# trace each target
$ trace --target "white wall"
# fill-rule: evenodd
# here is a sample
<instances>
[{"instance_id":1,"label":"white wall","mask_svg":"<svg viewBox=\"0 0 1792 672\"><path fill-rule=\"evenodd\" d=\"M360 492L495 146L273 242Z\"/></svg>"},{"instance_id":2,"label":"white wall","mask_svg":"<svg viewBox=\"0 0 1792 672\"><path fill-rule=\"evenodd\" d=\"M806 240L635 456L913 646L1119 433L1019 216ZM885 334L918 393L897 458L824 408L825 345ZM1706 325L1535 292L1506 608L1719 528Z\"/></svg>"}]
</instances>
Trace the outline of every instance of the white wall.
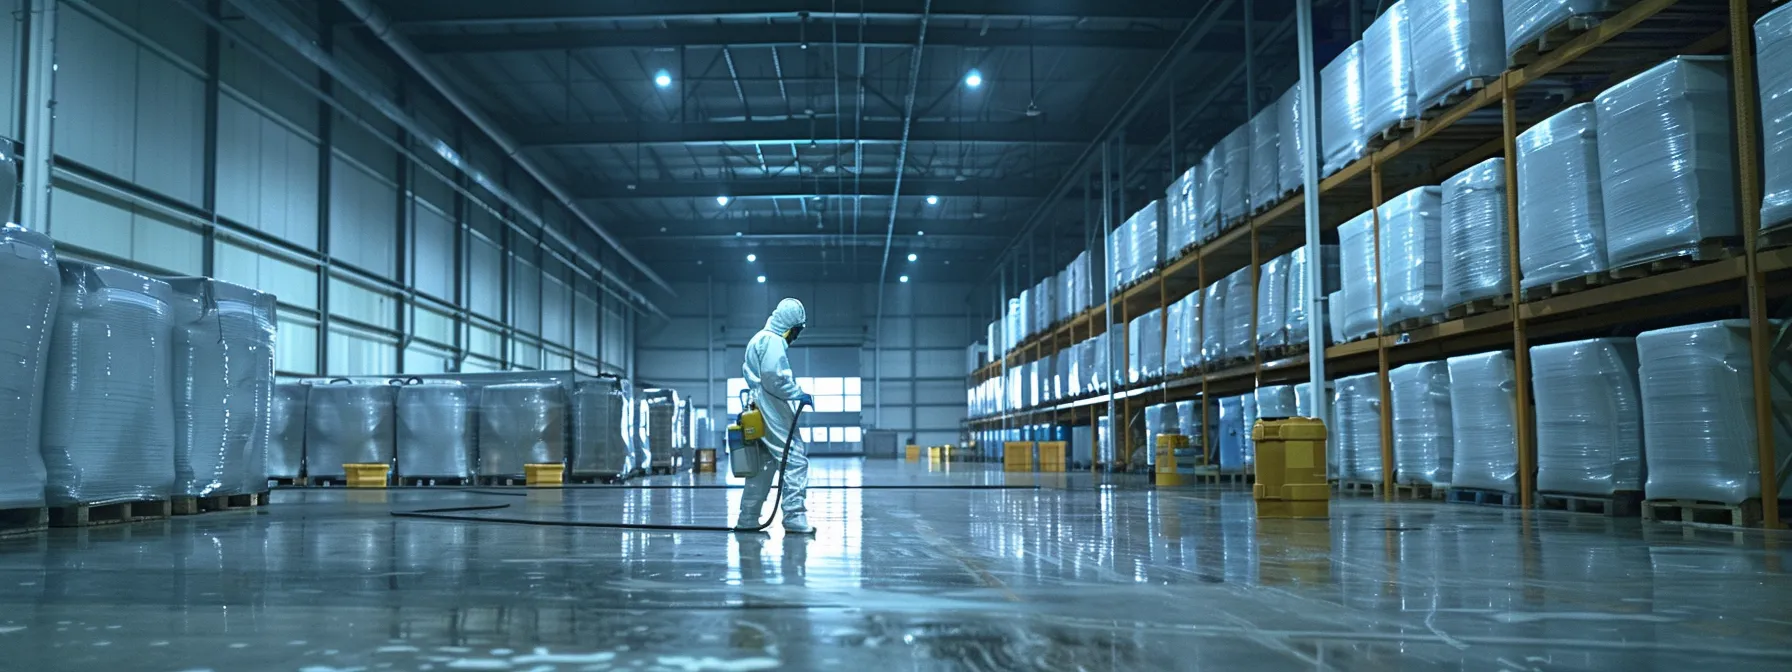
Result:
<instances>
[{"instance_id":1,"label":"white wall","mask_svg":"<svg viewBox=\"0 0 1792 672\"><path fill-rule=\"evenodd\" d=\"M729 377L739 377L746 341L760 329L778 300L788 296L804 301L810 323L790 353L798 377L858 376L863 379L863 412L857 417L815 417L805 423L812 426L851 425L896 430L904 440L912 434L924 445L956 442L965 410L964 349L977 338L967 297L973 292L970 285L915 283L887 285L882 326L877 325L877 286L831 283L723 283L674 285L681 300L666 309L671 319L642 320L637 337L637 378L644 383L670 386L693 398L698 408L713 408L711 418L726 415L725 383Z\"/></svg>"},{"instance_id":2,"label":"white wall","mask_svg":"<svg viewBox=\"0 0 1792 672\"><path fill-rule=\"evenodd\" d=\"M209 275L279 296L278 368L286 375L353 375L542 368L627 371L635 312L600 289L593 273L523 218L498 215L500 199L477 187L456 191L457 173L361 100L339 88L336 97L346 112L328 108L281 70L322 85L317 69L248 20L226 22L244 41L219 36L198 18L162 0L88 0L59 5L53 151L66 166L54 175L49 221L42 224L64 257L102 261L158 274ZM477 133L424 89L403 83L402 68L383 61L350 30L337 30L332 51L445 137L477 138ZM0 93L0 135L19 142L25 86L23 0L0 0ZM470 141L464 152L569 236L568 219L491 149ZM296 17L315 10L310 2L284 5ZM274 54L277 66L252 53L250 45ZM401 153L381 138L396 139L411 151ZM427 164L447 180L420 169Z\"/></svg>"}]
</instances>

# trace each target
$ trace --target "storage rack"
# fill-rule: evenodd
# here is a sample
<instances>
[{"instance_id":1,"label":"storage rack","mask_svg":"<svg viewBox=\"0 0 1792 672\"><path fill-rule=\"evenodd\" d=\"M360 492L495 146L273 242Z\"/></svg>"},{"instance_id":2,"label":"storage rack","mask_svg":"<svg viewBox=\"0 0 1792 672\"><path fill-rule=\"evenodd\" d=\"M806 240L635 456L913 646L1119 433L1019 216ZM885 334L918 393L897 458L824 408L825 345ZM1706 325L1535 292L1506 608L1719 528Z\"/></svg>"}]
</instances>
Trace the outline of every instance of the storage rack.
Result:
<instances>
[{"instance_id":1,"label":"storage rack","mask_svg":"<svg viewBox=\"0 0 1792 672\"><path fill-rule=\"evenodd\" d=\"M1324 348L1328 378L1378 371L1383 408L1390 408L1388 374L1393 365L1510 347L1515 364L1520 498L1523 509L1534 505L1536 453L1530 396L1529 341L1596 336L1622 325L1741 306L1750 323L1757 447L1762 491L1767 502L1779 491L1773 440L1775 418L1769 380L1770 347L1785 340L1770 323L1768 302L1792 294L1792 247L1761 249L1762 183L1753 25L1770 4L1745 0L1638 0L1531 62L1510 69L1446 109L1417 121L1410 130L1320 182L1320 225L1330 237L1348 217L1379 209L1387 194L1438 183L1486 158L1505 156L1509 307L1392 333L1381 323L1375 336ZM1518 264L1517 136L1530 126L1675 55L1729 54L1737 134L1735 152L1744 247L1734 256L1546 298L1525 299ZM1239 268L1252 268L1252 339L1255 343L1256 299L1261 263L1304 244L1304 193L1297 191L1243 224L1191 249L1169 251L1165 265L1101 303L1026 339L1001 358L972 372L969 386L999 376L1006 368L1050 355L1106 330L1105 312L1111 309L1117 330L1125 330L1131 318L1167 305ZM1262 385L1306 381L1307 353L1268 361L1257 348L1251 362L1220 368L1207 364L1197 373L1131 385L1113 382L1107 391L1020 411L970 418L971 429L1004 429L1026 423L1094 424L1113 401L1122 419L1147 404L1243 393ZM1586 94L1536 110L1527 87L1550 77L1573 75L1597 82ZM1128 467L1131 434L1117 421L1111 435L1122 444L1115 464L1094 464L1095 469ZM1392 413L1381 413L1381 460L1393 466ZM1765 527L1782 527L1776 505L1762 507ZM1383 497L1392 497L1396 470L1388 467L1382 474ZM1215 451L1211 431L1204 433L1205 450L1210 457Z\"/></svg>"}]
</instances>

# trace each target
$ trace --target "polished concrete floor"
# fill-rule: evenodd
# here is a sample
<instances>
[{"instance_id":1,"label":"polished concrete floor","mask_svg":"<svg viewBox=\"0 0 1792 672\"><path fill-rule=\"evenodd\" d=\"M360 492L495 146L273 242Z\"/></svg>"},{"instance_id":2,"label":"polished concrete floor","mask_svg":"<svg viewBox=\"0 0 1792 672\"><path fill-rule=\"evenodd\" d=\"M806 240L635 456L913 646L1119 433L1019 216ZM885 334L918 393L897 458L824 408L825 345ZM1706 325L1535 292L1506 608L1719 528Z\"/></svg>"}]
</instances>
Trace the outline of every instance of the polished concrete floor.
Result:
<instances>
[{"instance_id":1,"label":"polished concrete floor","mask_svg":"<svg viewBox=\"0 0 1792 672\"><path fill-rule=\"evenodd\" d=\"M935 472L922 465L841 460L816 463L814 484L1038 484L1039 490L815 490L810 497L817 537L634 531L397 519L389 511L508 503L508 509L473 514L544 520L726 523L738 504L738 489L613 488L498 494L451 490L279 491L266 513L217 513L157 523L72 530L0 542L0 670L518 670L1282 670L1712 670L1792 670L1792 537L1680 529L1625 520L1429 504L1339 500L1329 521L1256 521L1248 491L1216 488L1153 491L1131 477L1010 476L979 465Z\"/></svg>"}]
</instances>

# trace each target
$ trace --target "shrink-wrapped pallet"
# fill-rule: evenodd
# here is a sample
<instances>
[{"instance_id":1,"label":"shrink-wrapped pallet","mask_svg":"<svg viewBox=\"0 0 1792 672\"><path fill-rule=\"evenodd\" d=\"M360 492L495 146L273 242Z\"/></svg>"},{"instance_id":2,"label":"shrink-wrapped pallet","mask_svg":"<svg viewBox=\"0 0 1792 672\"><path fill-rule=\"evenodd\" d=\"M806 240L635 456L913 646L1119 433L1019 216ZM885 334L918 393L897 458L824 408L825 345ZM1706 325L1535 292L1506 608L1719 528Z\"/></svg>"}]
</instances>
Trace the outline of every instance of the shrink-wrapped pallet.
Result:
<instances>
[{"instance_id":1,"label":"shrink-wrapped pallet","mask_svg":"<svg viewBox=\"0 0 1792 672\"><path fill-rule=\"evenodd\" d=\"M1704 240L1741 236L1736 211L1736 178L1732 164L1735 146L1728 57L1675 57L1603 92L1595 98L1607 259L1612 268L1696 253Z\"/></svg>"},{"instance_id":2,"label":"shrink-wrapped pallet","mask_svg":"<svg viewBox=\"0 0 1792 672\"><path fill-rule=\"evenodd\" d=\"M1244 455L1245 451L1244 438L1248 430L1245 425L1243 402L1244 397L1236 396L1219 399L1219 429L1217 446L1219 470L1224 473L1242 473L1245 468Z\"/></svg>"},{"instance_id":3,"label":"shrink-wrapped pallet","mask_svg":"<svg viewBox=\"0 0 1792 672\"><path fill-rule=\"evenodd\" d=\"M1110 373L1111 366L1110 361L1112 353L1109 334L1103 333L1091 340L1089 349L1090 359L1089 379L1092 391L1107 391L1111 380Z\"/></svg>"},{"instance_id":4,"label":"shrink-wrapped pallet","mask_svg":"<svg viewBox=\"0 0 1792 672\"><path fill-rule=\"evenodd\" d=\"M1108 331L1112 336L1107 343L1111 349L1109 383L1117 388L1123 387L1129 382L1130 347L1131 343L1126 336L1128 326L1124 323L1116 323L1109 326Z\"/></svg>"},{"instance_id":5,"label":"shrink-wrapped pallet","mask_svg":"<svg viewBox=\"0 0 1792 672\"><path fill-rule=\"evenodd\" d=\"M1515 54L1528 44L1542 38L1551 28L1569 21L1578 16L1595 16L1611 12L1620 0L1502 0L1504 21L1505 49L1508 57Z\"/></svg>"},{"instance_id":6,"label":"shrink-wrapped pallet","mask_svg":"<svg viewBox=\"0 0 1792 672\"><path fill-rule=\"evenodd\" d=\"M412 478L472 478L476 460L473 388L456 381L426 381L413 378L395 392L396 448L399 475Z\"/></svg>"},{"instance_id":7,"label":"shrink-wrapped pallet","mask_svg":"<svg viewBox=\"0 0 1792 672\"><path fill-rule=\"evenodd\" d=\"M1222 196L1224 192L1227 178L1227 168L1224 139L1206 151L1198 167L1201 179L1197 192L1199 207L1197 214L1197 225L1199 240L1203 242L1211 240L1220 232Z\"/></svg>"},{"instance_id":8,"label":"shrink-wrapped pallet","mask_svg":"<svg viewBox=\"0 0 1792 672\"><path fill-rule=\"evenodd\" d=\"M1443 302L1447 308L1477 300L1493 298L1510 293L1507 218L1505 158L1496 157L1475 165L1452 177L1444 183L1442 200Z\"/></svg>"},{"instance_id":9,"label":"shrink-wrapped pallet","mask_svg":"<svg viewBox=\"0 0 1792 672\"><path fill-rule=\"evenodd\" d=\"M1254 351L1253 297L1252 270L1247 267L1234 272L1226 277L1225 332L1224 358L1231 359L1250 356Z\"/></svg>"},{"instance_id":10,"label":"shrink-wrapped pallet","mask_svg":"<svg viewBox=\"0 0 1792 672\"><path fill-rule=\"evenodd\" d=\"M174 466L176 480L174 494L201 497L245 492L248 487L259 493L266 482L265 453L271 437L275 326L272 320L271 296L237 285L204 278L164 278L171 288L172 350L171 387L175 436ZM260 470L259 480L250 472Z\"/></svg>"},{"instance_id":11,"label":"shrink-wrapped pallet","mask_svg":"<svg viewBox=\"0 0 1792 672\"><path fill-rule=\"evenodd\" d=\"M1248 214L1278 200L1281 191L1280 182L1278 122L1279 107L1273 103L1258 112L1251 120L1250 138L1252 150L1249 159L1250 173L1248 203L1244 213Z\"/></svg>"},{"instance_id":12,"label":"shrink-wrapped pallet","mask_svg":"<svg viewBox=\"0 0 1792 672\"><path fill-rule=\"evenodd\" d=\"M1511 353L1506 351L1452 357L1448 359L1451 419L1454 435L1453 487L1471 488L1512 492L1517 491L1517 435L1520 430L1516 418L1516 381Z\"/></svg>"},{"instance_id":13,"label":"shrink-wrapped pallet","mask_svg":"<svg viewBox=\"0 0 1792 672\"><path fill-rule=\"evenodd\" d=\"M1177 403L1167 403L1149 406L1144 410L1145 434L1142 444L1134 446L1133 456L1130 463L1136 466L1141 464L1156 465L1156 445L1158 436L1180 434L1180 422Z\"/></svg>"},{"instance_id":14,"label":"shrink-wrapped pallet","mask_svg":"<svg viewBox=\"0 0 1792 672\"><path fill-rule=\"evenodd\" d=\"M1761 467L1756 446L1756 417L1748 321L1726 320L1644 332L1636 337L1643 416L1647 477L1644 490L1646 499L1682 499L1737 504L1747 499L1762 497L1759 476ZM1792 393L1777 382L1780 377L1792 376L1792 369L1781 359L1773 363L1772 403L1779 409L1792 402ZM1774 428L1776 464L1784 464L1792 447L1792 438L1777 422ZM1782 487L1768 499L1792 495L1792 488Z\"/></svg>"},{"instance_id":15,"label":"shrink-wrapped pallet","mask_svg":"<svg viewBox=\"0 0 1792 672\"><path fill-rule=\"evenodd\" d=\"M1445 486L1452 483L1454 441L1453 437L1451 367L1444 362L1433 361L1405 365L1390 370L1389 377L1393 417L1393 436L1396 476L1400 483Z\"/></svg>"},{"instance_id":16,"label":"shrink-wrapped pallet","mask_svg":"<svg viewBox=\"0 0 1792 672\"><path fill-rule=\"evenodd\" d=\"M1258 417L1265 419L1274 419L1300 417L1298 410L1295 387L1291 385L1272 385L1257 388L1254 393L1254 402Z\"/></svg>"},{"instance_id":17,"label":"shrink-wrapped pallet","mask_svg":"<svg viewBox=\"0 0 1792 672\"><path fill-rule=\"evenodd\" d=\"M1755 23L1756 65L1762 132L1762 168L1764 184L1764 199L1760 222L1765 230L1792 222L1792 5L1783 5L1768 13Z\"/></svg>"},{"instance_id":18,"label":"shrink-wrapped pallet","mask_svg":"<svg viewBox=\"0 0 1792 672\"><path fill-rule=\"evenodd\" d=\"M1257 347L1261 349L1280 347L1287 344L1287 315L1290 279L1289 274L1291 264L1287 254L1264 262L1260 268L1258 280L1256 323L1255 332Z\"/></svg>"},{"instance_id":19,"label":"shrink-wrapped pallet","mask_svg":"<svg viewBox=\"0 0 1792 672\"><path fill-rule=\"evenodd\" d=\"M1406 0L1412 49L1413 78L1420 109L1434 107L1451 95L1460 91L1472 80L1490 80L1504 72L1506 62L1503 46L1503 21L1500 2L1488 0Z\"/></svg>"},{"instance_id":20,"label":"shrink-wrapped pallet","mask_svg":"<svg viewBox=\"0 0 1792 672\"><path fill-rule=\"evenodd\" d=\"M1344 292L1340 290L1329 293L1326 300L1327 312L1323 317L1327 322L1331 345L1345 341L1343 336L1345 325L1343 307L1345 302L1344 297Z\"/></svg>"},{"instance_id":21,"label":"shrink-wrapped pallet","mask_svg":"<svg viewBox=\"0 0 1792 672\"><path fill-rule=\"evenodd\" d=\"M1365 139L1398 126L1402 120L1417 118L1417 106L1410 29L1406 0L1397 0L1366 29L1362 41L1362 70L1364 74L1364 109Z\"/></svg>"},{"instance_id":22,"label":"shrink-wrapped pallet","mask_svg":"<svg viewBox=\"0 0 1792 672\"><path fill-rule=\"evenodd\" d=\"M1192 446L1199 447L1204 425L1204 421L1199 410L1204 406L1203 402L1193 401L1180 401L1175 404L1177 412L1177 434L1188 437Z\"/></svg>"},{"instance_id":23,"label":"shrink-wrapped pallet","mask_svg":"<svg viewBox=\"0 0 1792 672\"><path fill-rule=\"evenodd\" d=\"M1197 241L1196 218L1199 208L1198 198L1199 174L1197 167L1191 167L1169 186L1165 193L1164 221L1165 261L1180 257L1182 251L1194 245Z\"/></svg>"},{"instance_id":24,"label":"shrink-wrapped pallet","mask_svg":"<svg viewBox=\"0 0 1792 672\"><path fill-rule=\"evenodd\" d=\"M1255 456L1255 442L1253 429L1259 418L1258 408L1254 394L1245 394L1240 397L1242 424L1243 463L1246 471L1253 471Z\"/></svg>"},{"instance_id":25,"label":"shrink-wrapped pallet","mask_svg":"<svg viewBox=\"0 0 1792 672\"><path fill-rule=\"evenodd\" d=\"M1287 343L1291 346L1304 346L1309 342L1308 316L1311 310L1306 279L1310 256L1309 247L1304 245L1288 254L1288 284L1286 306L1284 319ZM1321 296L1327 296L1339 290L1339 264L1338 245L1320 245L1319 252ZM1329 320L1321 315L1321 335L1330 331Z\"/></svg>"},{"instance_id":26,"label":"shrink-wrapped pallet","mask_svg":"<svg viewBox=\"0 0 1792 672\"><path fill-rule=\"evenodd\" d=\"M1391 325L1408 320L1441 314L1445 308L1442 297L1441 187L1430 186L1413 189L1383 204L1380 209L1381 229L1381 296L1384 323Z\"/></svg>"},{"instance_id":27,"label":"shrink-wrapped pallet","mask_svg":"<svg viewBox=\"0 0 1792 672\"><path fill-rule=\"evenodd\" d=\"M1253 151L1252 124L1248 121L1234 129L1222 141L1224 168L1223 190L1221 194L1219 207L1222 231L1236 224L1250 212L1250 187L1252 171L1251 162Z\"/></svg>"},{"instance_id":28,"label":"shrink-wrapped pallet","mask_svg":"<svg viewBox=\"0 0 1792 672\"><path fill-rule=\"evenodd\" d=\"M1376 373L1340 378L1335 382L1336 398L1334 409L1337 417L1337 434L1340 451L1339 461L1340 471L1339 477L1344 480L1381 482L1382 478L1380 384Z\"/></svg>"},{"instance_id":29,"label":"shrink-wrapped pallet","mask_svg":"<svg viewBox=\"0 0 1792 672\"><path fill-rule=\"evenodd\" d=\"M1636 344L1633 338L1599 338L1530 348L1532 379L1536 407L1538 467L1536 488L1541 492L1599 495L1642 490L1643 460L1643 430Z\"/></svg>"},{"instance_id":30,"label":"shrink-wrapped pallet","mask_svg":"<svg viewBox=\"0 0 1792 672\"><path fill-rule=\"evenodd\" d=\"M1334 311L1340 315L1341 327L1340 337L1345 340L1353 340L1376 333L1380 316L1380 298L1376 281L1375 215L1371 210L1339 226L1342 306L1332 303Z\"/></svg>"},{"instance_id":31,"label":"shrink-wrapped pallet","mask_svg":"<svg viewBox=\"0 0 1792 672\"><path fill-rule=\"evenodd\" d=\"M1365 149L1365 116L1363 53L1363 44L1360 40L1348 48L1321 70L1320 121L1320 139L1323 165L1321 175L1327 176L1340 170L1363 156Z\"/></svg>"},{"instance_id":32,"label":"shrink-wrapped pallet","mask_svg":"<svg viewBox=\"0 0 1792 672\"><path fill-rule=\"evenodd\" d=\"M0 283L6 290L0 294L0 509L39 507L44 503L46 474L42 450L43 412L46 377L51 349L50 335L56 320L61 283L53 241L48 236L11 225L0 226ZM5 205L0 215L10 215L13 184L0 183L0 203ZM0 172L11 171L11 162L0 158Z\"/></svg>"},{"instance_id":33,"label":"shrink-wrapped pallet","mask_svg":"<svg viewBox=\"0 0 1792 672\"><path fill-rule=\"evenodd\" d=\"M1174 376L1184 371L1183 363L1186 357L1186 350L1189 344L1188 329L1192 324L1187 315L1191 302L1185 297L1171 303L1164 311L1165 322L1164 333L1163 368L1166 375Z\"/></svg>"},{"instance_id":34,"label":"shrink-wrapped pallet","mask_svg":"<svg viewBox=\"0 0 1792 672\"><path fill-rule=\"evenodd\" d=\"M1304 185L1304 137L1301 130L1303 121L1301 117L1299 100L1301 88L1298 82L1282 95L1276 104L1278 144L1277 148L1278 188L1281 195L1302 189Z\"/></svg>"},{"instance_id":35,"label":"shrink-wrapped pallet","mask_svg":"<svg viewBox=\"0 0 1792 672\"><path fill-rule=\"evenodd\" d=\"M1107 255L1110 280L1110 288L1116 292L1130 281L1133 276L1132 219L1123 222L1109 234Z\"/></svg>"},{"instance_id":36,"label":"shrink-wrapped pallet","mask_svg":"<svg viewBox=\"0 0 1792 672\"><path fill-rule=\"evenodd\" d=\"M302 475L305 452L309 385L302 383L283 383L276 386L273 399L271 437L267 458L267 476L271 478L296 479Z\"/></svg>"},{"instance_id":37,"label":"shrink-wrapped pallet","mask_svg":"<svg viewBox=\"0 0 1792 672\"><path fill-rule=\"evenodd\" d=\"M1202 354L1203 292L1197 290L1192 292L1177 303L1183 306L1181 318L1182 328L1182 341L1177 360L1177 370L1184 372L1198 370L1203 360ZM1166 354L1166 365L1168 366L1168 354Z\"/></svg>"},{"instance_id":38,"label":"shrink-wrapped pallet","mask_svg":"<svg viewBox=\"0 0 1792 672\"><path fill-rule=\"evenodd\" d=\"M479 395L478 474L488 476L523 476L526 464L561 464L565 459L566 391L558 382L490 384L482 388ZM665 422L656 422L648 429L655 459L671 459L682 446L679 436L684 425L677 421L677 399L672 397Z\"/></svg>"},{"instance_id":39,"label":"shrink-wrapped pallet","mask_svg":"<svg viewBox=\"0 0 1792 672\"><path fill-rule=\"evenodd\" d=\"M1162 208L1160 201L1152 201L1134 214L1131 220L1133 224L1130 241L1132 248L1130 258L1133 264L1132 279L1136 281L1154 271L1162 258L1163 243L1161 221Z\"/></svg>"},{"instance_id":40,"label":"shrink-wrapped pallet","mask_svg":"<svg viewBox=\"0 0 1792 672\"><path fill-rule=\"evenodd\" d=\"M1226 307L1228 279L1220 279L1204 289L1201 308L1201 332L1202 336L1201 351L1203 364L1212 364L1226 359L1227 325L1228 316Z\"/></svg>"},{"instance_id":41,"label":"shrink-wrapped pallet","mask_svg":"<svg viewBox=\"0 0 1792 672\"><path fill-rule=\"evenodd\" d=\"M122 269L63 260L59 264L61 285L47 363L41 446L46 475L46 498L48 505L95 504L170 497L174 483L174 433L170 375L172 291L167 283Z\"/></svg>"},{"instance_id":42,"label":"shrink-wrapped pallet","mask_svg":"<svg viewBox=\"0 0 1792 672\"><path fill-rule=\"evenodd\" d=\"M395 394L398 386L382 383L366 383L337 379L328 383L310 384L308 396L306 444L306 477L340 479L345 477L344 464L391 464L395 458Z\"/></svg>"},{"instance_id":43,"label":"shrink-wrapped pallet","mask_svg":"<svg viewBox=\"0 0 1792 672\"><path fill-rule=\"evenodd\" d=\"M1519 222L1520 266L1523 286L1528 288L1607 270L1604 215L1598 155L1595 108L1591 102L1572 106L1534 126L1518 136Z\"/></svg>"}]
</instances>

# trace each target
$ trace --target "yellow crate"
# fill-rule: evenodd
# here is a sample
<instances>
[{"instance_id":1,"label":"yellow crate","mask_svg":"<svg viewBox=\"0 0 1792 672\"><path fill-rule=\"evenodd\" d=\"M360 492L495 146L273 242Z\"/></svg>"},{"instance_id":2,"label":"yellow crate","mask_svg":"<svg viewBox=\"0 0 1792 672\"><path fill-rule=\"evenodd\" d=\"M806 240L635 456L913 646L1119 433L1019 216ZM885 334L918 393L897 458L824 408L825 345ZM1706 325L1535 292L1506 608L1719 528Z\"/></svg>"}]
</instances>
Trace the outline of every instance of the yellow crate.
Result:
<instances>
[{"instance_id":1,"label":"yellow crate","mask_svg":"<svg viewBox=\"0 0 1792 672\"><path fill-rule=\"evenodd\" d=\"M355 488L383 488L387 487L391 465L383 463L343 463L345 480L348 487Z\"/></svg>"},{"instance_id":2,"label":"yellow crate","mask_svg":"<svg viewBox=\"0 0 1792 672\"><path fill-rule=\"evenodd\" d=\"M942 463L949 462L951 458L951 446L946 445L934 446L928 448L929 462Z\"/></svg>"},{"instance_id":3,"label":"yellow crate","mask_svg":"<svg viewBox=\"0 0 1792 672\"><path fill-rule=\"evenodd\" d=\"M1037 443L1039 472L1061 473L1066 471L1066 457L1068 449L1066 442L1058 441L1045 441Z\"/></svg>"},{"instance_id":4,"label":"yellow crate","mask_svg":"<svg viewBox=\"0 0 1792 672\"><path fill-rule=\"evenodd\" d=\"M558 486L563 484L565 465L557 463L549 464L525 464L525 483L529 486Z\"/></svg>"},{"instance_id":5,"label":"yellow crate","mask_svg":"<svg viewBox=\"0 0 1792 672\"><path fill-rule=\"evenodd\" d=\"M919 462L921 458L921 447L916 445L906 445L906 461L911 462Z\"/></svg>"},{"instance_id":6,"label":"yellow crate","mask_svg":"<svg viewBox=\"0 0 1792 672\"><path fill-rule=\"evenodd\" d=\"M1029 441L1012 441L1004 443L1003 459L1004 471L1009 472L1031 472L1034 468L1034 443Z\"/></svg>"},{"instance_id":7,"label":"yellow crate","mask_svg":"<svg viewBox=\"0 0 1792 672\"><path fill-rule=\"evenodd\" d=\"M1253 487L1253 497L1257 502L1257 513L1260 518L1311 518L1326 517L1329 513L1330 490L1326 480L1326 430L1324 424L1315 419L1293 418L1283 420L1259 421L1251 428L1254 441L1256 481Z\"/></svg>"},{"instance_id":8,"label":"yellow crate","mask_svg":"<svg viewBox=\"0 0 1792 672\"><path fill-rule=\"evenodd\" d=\"M702 473L712 473L716 471L717 450L712 448L696 449L695 471Z\"/></svg>"}]
</instances>

